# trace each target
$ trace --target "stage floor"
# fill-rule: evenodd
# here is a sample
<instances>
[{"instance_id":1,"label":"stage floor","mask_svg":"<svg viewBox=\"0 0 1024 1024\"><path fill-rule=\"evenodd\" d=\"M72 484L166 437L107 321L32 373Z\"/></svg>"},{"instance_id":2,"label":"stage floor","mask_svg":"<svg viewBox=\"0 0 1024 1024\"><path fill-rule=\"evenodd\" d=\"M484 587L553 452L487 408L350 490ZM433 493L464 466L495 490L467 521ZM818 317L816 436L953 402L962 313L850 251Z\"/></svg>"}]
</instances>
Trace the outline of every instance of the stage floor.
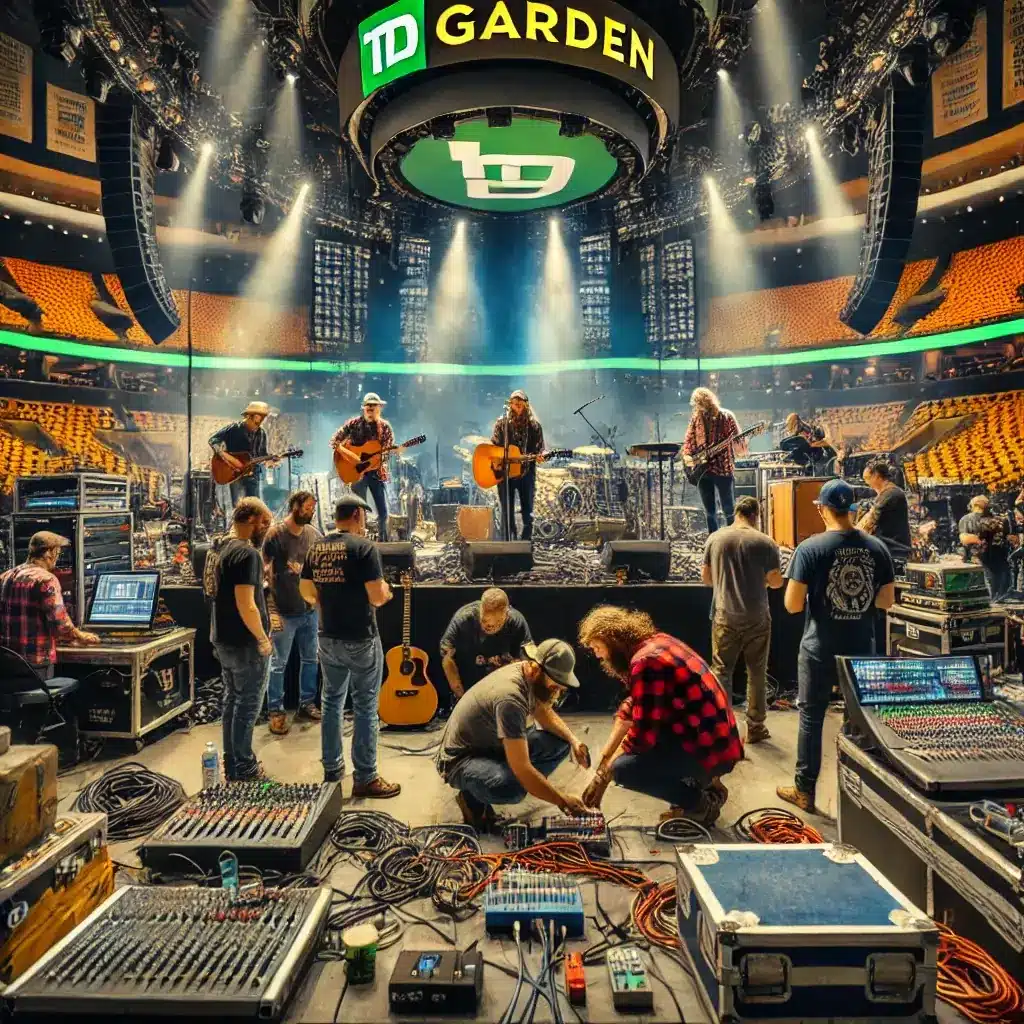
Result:
<instances>
[{"instance_id":1,"label":"stage floor","mask_svg":"<svg viewBox=\"0 0 1024 1024\"><path fill-rule=\"evenodd\" d=\"M452 791L440 781L429 758L406 755L387 748L388 743L425 748L438 738L434 733L381 731L380 768L383 776L404 786L395 800L346 802L346 809L382 810L414 826L461 820ZM732 841L731 826L744 811L779 804L774 787L791 782L798 720L795 711L769 712L772 740L748 749L748 757L725 780L731 794L714 833L721 842ZM319 725L294 725L286 737L271 736L266 725L259 725L253 746L269 772L283 781L308 782L321 780ZM120 761L135 760L181 781L190 794L198 791L201 781L201 751L210 738L220 746L220 725L211 724L169 736ZM436 949L441 939L429 929L410 921L400 942L379 954L376 983L368 988L349 988L337 1019L368 1024L388 1019L387 984L399 948ZM337 963L315 963L284 1018L292 1022L330 1022L344 979L344 966ZM671 984L687 1022L708 1022L689 978L670 960L655 952L654 961L666 982L655 984L655 1013L643 1020L654 1022L680 1020L665 984ZM477 939L487 959L515 966L514 944L486 939L481 913L453 929L451 921L438 917L429 899L408 904L412 911L433 921L463 949ZM826 816L804 816L829 839L835 839L836 785L835 742L842 716L832 711L825 722L825 759L817 802ZM613 786L607 792L603 810L614 825L654 825L665 804ZM628 859L665 860L665 867L644 865L653 878L664 882L674 877L671 848L635 831L621 831L621 854ZM616 1019L603 966L587 969L588 1001L582 1020L605 1021ZM484 997L477 1020L498 1021L512 993L515 980L496 970L486 971ZM60 808L68 810L80 788L118 762L107 760L81 767L59 779ZM567 715L575 732L596 752L603 746L611 725L610 715L582 714ZM601 904L614 922L629 922L630 894L606 883L600 889ZM556 786L579 793L587 774L567 761L553 776ZM349 892L361 875L355 867L340 864L331 875L331 883ZM546 806L531 798L514 809L522 820L540 821ZM117 862L136 866L135 843L113 845L111 853ZM594 913L595 886L583 885L588 913ZM485 849L501 849L500 839L484 838ZM551 1020L543 1002L536 1018L539 1023ZM942 1022L962 1020L943 1006ZM351 791L351 776L344 781L346 800Z\"/></svg>"}]
</instances>

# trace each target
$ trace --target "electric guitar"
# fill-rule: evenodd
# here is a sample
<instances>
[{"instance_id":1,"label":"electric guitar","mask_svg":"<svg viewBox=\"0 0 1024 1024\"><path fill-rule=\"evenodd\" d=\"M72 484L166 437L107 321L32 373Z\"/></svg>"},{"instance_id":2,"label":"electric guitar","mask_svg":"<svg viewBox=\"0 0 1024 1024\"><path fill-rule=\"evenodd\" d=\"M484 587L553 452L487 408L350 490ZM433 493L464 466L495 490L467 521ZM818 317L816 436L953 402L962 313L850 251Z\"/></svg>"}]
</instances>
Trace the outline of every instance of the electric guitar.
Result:
<instances>
[{"instance_id":1,"label":"electric guitar","mask_svg":"<svg viewBox=\"0 0 1024 1024\"><path fill-rule=\"evenodd\" d=\"M266 463L291 458L302 458L304 454L303 450L293 448L279 454L270 454L263 456L253 457L246 453L227 453L243 464L237 469L228 464L219 452L214 453L211 460L211 471L214 481L220 485L226 485L234 482L252 473L257 466Z\"/></svg>"},{"instance_id":2,"label":"electric guitar","mask_svg":"<svg viewBox=\"0 0 1024 1024\"><path fill-rule=\"evenodd\" d=\"M393 726L419 726L428 724L437 712L438 694L427 673L429 658L425 651L411 646L411 608L412 578L409 573L402 576L403 596L403 644L390 649L386 655L387 674L379 693L379 717L385 724Z\"/></svg>"},{"instance_id":3,"label":"electric guitar","mask_svg":"<svg viewBox=\"0 0 1024 1024\"><path fill-rule=\"evenodd\" d=\"M732 436L705 448L696 453L689 462L684 461L684 472L689 483L696 486L707 471L710 462L716 454L723 450L728 446L736 443L746 438L764 433L768 428L768 421L763 421L737 435Z\"/></svg>"},{"instance_id":4,"label":"electric guitar","mask_svg":"<svg viewBox=\"0 0 1024 1024\"><path fill-rule=\"evenodd\" d=\"M501 445L481 444L476 447L473 456L473 475L478 486L483 489L494 487L505 479L503 469L505 450ZM516 445L510 445L508 449L508 478L513 479L521 477L526 466L542 458L567 458L573 456L573 451L568 449L547 451L538 455L524 455Z\"/></svg>"},{"instance_id":5,"label":"electric guitar","mask_svg":"<svg viewBox=\"0 0 1024 1024\"><path fill-rule=\"evenodd\" d=\"M335 450L334 465L339 477L346 483L351 485L359 482L366 473L380 469L384 459L400 448L416 447L426 441L426 435L419 436L406 441L401 445L393 445L383 448L378 441L371 441L359 446L341 445ZM341 454L343 449L359 457L357 462L352 462Z\"/></svg>"}]
</instances>

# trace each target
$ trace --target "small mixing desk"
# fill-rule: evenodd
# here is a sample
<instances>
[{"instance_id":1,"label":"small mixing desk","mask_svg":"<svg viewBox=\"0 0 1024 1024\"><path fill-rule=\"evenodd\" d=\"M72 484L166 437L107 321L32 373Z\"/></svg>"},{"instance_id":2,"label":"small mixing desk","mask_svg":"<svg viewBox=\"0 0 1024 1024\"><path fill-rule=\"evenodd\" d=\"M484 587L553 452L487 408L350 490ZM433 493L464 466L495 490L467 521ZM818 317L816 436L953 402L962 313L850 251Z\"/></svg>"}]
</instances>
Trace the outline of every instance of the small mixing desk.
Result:
<instances>
[{"instance_id":1,"label":"small mixing desk","mask_svg":"<svg viewBox=\"0 0 1024 1024\"><path fill-rule=\"evenodd\" d=\"M79 712L79 728L83 735L140 741L148 733L191 708L194 697L194 653L195 629L175 627L169 630L121 636L108 634L98 646L57 647L56 675L80 680L81 686L75 697Z\"/></svg>"}]
</instances>

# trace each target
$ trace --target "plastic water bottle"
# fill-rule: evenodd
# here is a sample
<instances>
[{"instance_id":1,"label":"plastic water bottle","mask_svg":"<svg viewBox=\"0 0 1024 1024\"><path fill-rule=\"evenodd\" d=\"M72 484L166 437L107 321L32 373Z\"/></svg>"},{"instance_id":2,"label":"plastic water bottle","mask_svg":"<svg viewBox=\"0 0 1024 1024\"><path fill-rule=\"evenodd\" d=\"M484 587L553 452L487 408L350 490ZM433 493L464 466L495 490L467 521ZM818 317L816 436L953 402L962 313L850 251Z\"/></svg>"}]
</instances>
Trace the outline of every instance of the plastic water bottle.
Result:
<instances>
[{"instance_id":1,"label":"plastic water bottle","mask_svg":"<svg viewBox=\"0 0 1024 1024\"><path fill-rule=\"evenodd\" d=\"M206 744L202 757L202 767L203 789L212 788L220 784L220 761L219 752L215 744L211 741Z\"/></svg>"}]
</instances>

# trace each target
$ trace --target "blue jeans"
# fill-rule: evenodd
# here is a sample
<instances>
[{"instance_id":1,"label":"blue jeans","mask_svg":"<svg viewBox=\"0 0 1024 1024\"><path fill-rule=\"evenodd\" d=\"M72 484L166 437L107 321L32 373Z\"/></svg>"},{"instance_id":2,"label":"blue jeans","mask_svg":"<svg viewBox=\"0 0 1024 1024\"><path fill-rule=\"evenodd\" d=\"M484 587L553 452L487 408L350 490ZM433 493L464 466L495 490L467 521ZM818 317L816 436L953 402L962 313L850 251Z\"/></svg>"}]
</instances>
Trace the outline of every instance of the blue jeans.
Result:
<instances>
[{"instance_id":1,"label":"blue jeans","mask_svg":"<svg viewBox=\"0 0 1024 1024\"><path fill-rule=\"evenodd\" d=\"M522 801L526 795L526 791L505 761L485 756L470 756L456 762L448 772L446 780L449 786L469 793L474 799L483 804L513 804ZM569 744L555 736L532 726L527 729L526 737L528 744L530 761L534 768L547 778L568 755L570 751Z\"/></svg>"},{"instance_id":2,"label":"blue jeans","mask_svg":"<svg viewBox=\"0 0 1024 1024\"><path fill-rule=\"evenodd\" d=\"M669 752L656 750L643 754L622 754L612 763L612 775L615 782L624 788L665 801L674 807L691 808L696 806L703 791L710 782L710 778L696 759L681 750Z\"/></svg>"},{"instance_id":3,"label":"blue jeans","mask_svg":"<svg viewBox=\"0 0 1024 1024\"><path fill-rule=\"evenodd\" d=\"M283 627L281 632L273 634L274 651L271 666L268 691L268 705L271 712L284 710L284 677L294 640L298 645L300 660L300 687L299 708L316 703L317 693L317 649L318 615L314 607L304 614L292 616L281 616Z\"/></svg>"},{"instance_id":4,"label":"blue jeans","mask_svg":"<svg viewBox=\"0 0 1024 1024\"><path fill-rule=\"evenodd\" d=\"M801 650L798 657L798 701L799 719L795 779L796 789L813 795L821 767L823 725L837 677L834 657L823 661L810 656Z\"/></svg>"},{"instance_id":5,"label":"blue jeans","mask_svg":"<svg viewBox=\"0 0 1024 1024\"><path fill-rule=\"evenodd\" d=\"M528 468L524 476L497 484L501 513L503 539L507 541L517 540L517 533L515 521L515 495L519 495L520 512L522 519L522 529L521 540L532 541L533 523L533 513L536 482L536 474L534 468Z\"/></svg>"},{"instance_id":6,"label":"blue jeans","mask_svg":"<svg viewBox=\"0 0 1024 1024\"><path fill-rule=\"evenodd\" d=\"M371 493L377 510L378 518L378 540L383 543L387 541L388 508L386 490L386 484L381 479L377 472L369 472L351 488L354 493L365 500L367 491Z\"/></svg>"},{"instance_id":7,"label":"blue jeans","mask_svg":"<svg viewBox=\"0 0 1024 1024\"><path fill-rule=\"evenodd\" d=\"M709 473L705 473L698 482L698 489L705 512L709 534L715 532L719 527L715 500L716 490L727 525L732 525L734 518L734 476L721 476Z\"/></svg>"},{"instance_id":8,"label":"blue jeans","mask_svg":"<svg viewBox=\"0 0 1024 1024\"><path fill-rule=\"evenodd\" d=\"M241 498L246 496L261 497L261 483L260 470L258 469L253 473L233 482L229 486L232 507L236 506Z\"/></svg>"},{"instance_id":9,"label":"blue jeans","mask_svg":"<svg viewBox=\"0 0 1024 1024\"><path fill-rule=\"evenodd\" d=\"M258 764L252 749L252 738L255 724L264 701L270 669L270 657L259 654L255 646L243 648L214 644L215 652L220 662L224 693L222 723L225 777L228 781L241 780L256 775Z\"/></svg>"},{"instance_id":10,"label":"blue jeans","mask_svg":"<svg viewBox=\"0 0 1024 1024\"><path fill-rule=\"evenodd\" d=\"M1014 589L1013 574L1008 561L990 566L984 566L983 569L990 596L993 601L997 601L1004 597L1008 591Z\"/></svg>"},{"instance_id":11,"label":"blue jeans","mask_svg":"<svg viewBox=\"0 0 1024 1024\"><path fill-rule=\"evenodd\" d=\"M383 650L379 636L359 642L349 642L321 636L319 640L319 654L323 675L322 718L322 760L325 772L339 771L344 763L342 740L343 709L350 686L354 721L351 748L355 785L369 784L377 778L378 702L383 672Z\"/></svg>"}]
</instances>

